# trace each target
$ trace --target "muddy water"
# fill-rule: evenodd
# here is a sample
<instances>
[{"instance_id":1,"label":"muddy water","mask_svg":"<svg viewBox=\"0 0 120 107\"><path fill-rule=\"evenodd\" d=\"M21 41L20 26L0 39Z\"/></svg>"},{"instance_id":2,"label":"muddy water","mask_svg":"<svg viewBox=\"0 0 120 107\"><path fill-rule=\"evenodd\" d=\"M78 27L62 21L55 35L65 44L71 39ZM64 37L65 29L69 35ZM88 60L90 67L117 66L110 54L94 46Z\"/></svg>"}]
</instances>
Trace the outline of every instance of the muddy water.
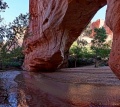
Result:
<instances>
[{"instance_id":1,"label":"muddy water","mask_svg":"<svg viewBox=\"0 0 120 107\"><path fill-rule=\"evenodd\" d=\"M36 73L21 71L11 71L1 72L0 75L0 107L120 107L120 82L114 75L111 71L104 71L95 73L95 71L91 72L93 73L87 72L87 71L83 73L81 70L74 72L67 72L47 73ZM85 79L87 81L84 81L84 77ZM93 78L90 77L92 76Z\"/></svg>"},{"instance_id":2,"label":"muddy water","mask_svg":"<svg viewBox=\"0 0 120 107\"><path fill-rule=\"evenodd\" d=\"M17 97L18 99L18 93L17 95L18 87L17 89L18 85L14 80L16 76L20 74L20 72L16 71L9 71L7 72L0 72L0 107L17 107L18 101Z\"/></svg>"}]
</instances>

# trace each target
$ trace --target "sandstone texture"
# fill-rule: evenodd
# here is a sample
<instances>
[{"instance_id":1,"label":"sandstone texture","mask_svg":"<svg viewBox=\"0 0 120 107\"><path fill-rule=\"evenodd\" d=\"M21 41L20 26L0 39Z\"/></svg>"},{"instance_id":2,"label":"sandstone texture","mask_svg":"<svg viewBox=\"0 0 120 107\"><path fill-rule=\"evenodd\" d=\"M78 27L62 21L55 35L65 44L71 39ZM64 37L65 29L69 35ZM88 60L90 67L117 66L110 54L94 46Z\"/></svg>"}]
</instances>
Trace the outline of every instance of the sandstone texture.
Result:
<instances>
[{"instance_id":1,"label":"sandstone texture","mask_svg":"<svg viewBox=\"0 0 120 107\"><path fill-rule=\"evenodd\" d=\"M106 0L40 0L30 0L30 19L28 32L24 40L24 50L25 58L23 66L24 69L30 71L54 70L62 67L66 67L67 65L67 60L69 49L71 45L77 38L86 26L90 21L97 11L105 5L107 4Z\"/></svg>"},{"instance_id":2,"label":"sandstone texture","mask_svg":"<svg viewBox=\"0 0 120 107\"><path fill-rule=\"evenodd\" d=\"M109 61L109 65L115 74L119 77L120 77L120 1L118 0L107 0L108 8L107 7L106 19L106 23L110 28L113 32L113 39L112 48Z\"/></svg>"}]
</instances>

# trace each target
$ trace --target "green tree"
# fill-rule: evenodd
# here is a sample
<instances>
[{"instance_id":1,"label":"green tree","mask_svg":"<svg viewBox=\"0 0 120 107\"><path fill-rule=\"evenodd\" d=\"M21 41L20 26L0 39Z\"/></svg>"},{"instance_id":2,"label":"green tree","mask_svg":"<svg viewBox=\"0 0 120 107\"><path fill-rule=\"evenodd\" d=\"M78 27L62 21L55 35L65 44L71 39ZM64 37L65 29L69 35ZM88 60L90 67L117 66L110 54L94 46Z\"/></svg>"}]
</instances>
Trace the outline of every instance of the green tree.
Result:
<instances>
[{"instance_id":1,"label":"green tree","mask_svg":"<svg viewBox=\"0 0 120 107\"><path fill-rule=\"evenodd\" d=\"M22 61L24 57L22 53L22 48L20 44L19 45L19 40L24 38L25 33L28 26L29 16L28 14L20 14L19 16L15 18L16 19L12 21L14 22L7 24L9 25L1 25L0 28L2 28L0 34L0 39L2 42L0 44L0 56L1 68L4 69L7 64L7 66L11 65L11 66L13 65L14 66L23 64L21 62L21 59ZM5 43L4 38L7 38ZM4 40L4 44L3 42ZM20 60L18 60L19 58Z\"/></svg>"},{"instance_id":2,"label":"green tree","mask_svg":"<svg viewBox=\"0 0 120 107\"><path fill-rule=\"evenodd\" d=\"M106 30L105 31L104 27L100 27L102 28L96 28L94 29L95 33L94 38L91 42L92 42L91 48L91 50L92 48L95 53L95 67L98 67L98 63L97 65L98 62L97 59L98 55L100 57L106 57L107 54L108 56L108 51L105 49L107 49L107 45L105 43L107 37Z\"/></svg>"},{"instance_id":3,"label":"green tree","mask_svg":"<svg viewBox=\"0 0 120 107\"><path fill-rule=\"evenodd\" d=\"M4 35L5 33L6 26L4 25L2 25L3 18L2 18L0 14L0 46L2 44ZM2 0L0 0L0 12L5 12L5 9L9 7L8 6L7 3Z\"/></svg>"},{"instance_id":4,"label":"green tree","mask_svg":"<svg viewBox=\"0 0 120 107\"><path fill-rule=\"evenodd\" d=\"M2 23L4 19L0 14L0 66L1 66L0 68L4 68L6 65L10 65L14 61L24 57L22 53L22 47L20 46L18 41L21 39L23 39L27 28L28 27L29 15L30 14L20 14L19 16L14 19L16 20L12 20L14 21L6 25ZM7 3L3 0L0 0L0 13L3 12L5 12L6 8L8 8L8 7ZM6 37L6 42L5 40Z\"/></svg>"},{"instance_id":5,"label":"green tree","mask_svg":"<svg viewBox=\"0 0 120 107\"><path fill-rule=\"evenodd\" d=\"M8 47L8 52L11 48L11 46L12 48L14 44L14 48L16 48L15 44L16 45L20 46L19 45L18 43L19 39L23 39L28 26L29 16L29 14L25 14L24 16L24 14L20 14L19 16L15 18L15 21L14 19L12 23L8 23L10 24L8 25L6 30L5 33L5 37L7 38L7 42L6 42L9 48Z\"/></svg>"},{"instance_id":6,"label":"green tree","mask_svg":"<svg viewBox=\"0 0 120 107\"><path fill-rule=\"evenodd\" d=\"M88 43L85 39L82 38L85 37L89 37L91 33L91 31L92 31L90 27L91 23L89 23L79 37L72 45L69 51L70 55L70 57L73 57L72 60L74 59L75 60L75 64L74 64L76 68L77 63L77 59L78 61L81 57L81 59L87 58L91 58L93 55L92 51L88 48L90 47L87 47Z\"/></svg>"},{"instance_id":7,"label":"green tree","mask_svg":"<svg viewBox=\"0 0 120 107\"><path fill-rule=\"evenodd\" d=\"M90 28L91 23L91 21L84 30L80 36L88 36L89 37L91 35L92 31L91 26Z\"/></svg>"}]
</instances>

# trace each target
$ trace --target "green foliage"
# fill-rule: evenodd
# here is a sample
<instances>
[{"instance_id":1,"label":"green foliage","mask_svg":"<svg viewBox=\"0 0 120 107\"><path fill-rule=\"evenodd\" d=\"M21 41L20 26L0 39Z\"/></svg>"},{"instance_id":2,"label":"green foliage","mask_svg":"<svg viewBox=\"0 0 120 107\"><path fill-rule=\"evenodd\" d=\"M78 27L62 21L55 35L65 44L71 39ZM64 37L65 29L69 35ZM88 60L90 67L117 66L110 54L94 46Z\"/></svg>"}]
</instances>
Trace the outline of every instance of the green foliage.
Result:
<instances>
[{"instance_id":1,"label":"green foliage","mask_svg":"<svg viewBox=\"0 0 120 107\"><path fill-rule=\"evenodd\" d=\"M93 57L94 53L93 52L90 48L91 47L87 46L88 44L86 40L76 40L78 41L74 42L69 51L71 56L72 55L73 55L77 57L78 58L89 58Z\"/></svg>"},{"instance_id":2,"label":"green foliage","mask_svg":"<svg viewBox=\"0 0 120 107\"><path fill-rule=\"evenodd\" d=\"M24 37L26 30L28 26L29 16L29 14L20 14L19 16L15 18L15 20L7 25L1 22L4 20L1 16L0 14L0 69L3 69L7 67L20 67L23 61L24 57L24 55L22 53L22 48L19 43L19 39L21 39L21 41ZM5 9L8 8L9 8L7 4L4 0L0 0L0 12L5 12ZM6 42L5 40L6 38Z\"/></svg>"},{"instance_id":3,"label":"green foliage","mask_svg":"<svg viewBox=\"0 0 120 107\"><path fill-rule=\"evenodd\" d=\"M89 47L86 47L87 43L85 40L83 41L79 41L79 44L78 42L74 42L74 43L71 47L69 51L70 54L68 62L69 63L69 67L76 67L91 64L86 60L83 59L89 58L88 59L94 56L93 55L93 54Z\"/></svg>"},{"instance_id":4,"label":"green foliage","mask_svg":"<svg viewBox=\"0 0 120 107\"><path fill-rule=\"evenodd\" d=\"M103 48L96 49L95 53L96 51L97 55L98 56L104 59L109 57L110 51L111 50L110 47L107 46L107 44L105 44L101 47Z\"/></svg>"},{"instance_id":5,"label":"green foliage","mask_svg":"<svg viewBox=\"0 0 120 107\"><path fill-rule=\"evenodd\" d=\"M7 46L8 45L5 45L1 48L0 53L0 59L1 69L3 69L7 67L12 67L10 66L15 67L20 67L22 64L24 56L22 53L22 47L17 47L16 49L9 51L11 52L6 52Z\"/></svg>"},{"instance_id":6,"label":"green foliage","mask_svg":"<svg viewBox=\"0 0 120 107\"><path fill-rule=\"evenodd\" d=\"M106 42L107 35L105 30L104 27L100 27L102 28L96 28L94 29L95 33L94 38L92 41L91 49L94 51L95 55L95 67L96 67L100 66L97 64L99 64L98 57L103 60L108 59L110 51L110 45L111 44L107 43Z\"/></svg>"},{"instance_id":7,"label":"green foliage","mask_svg":"<svg viewBox=\"0 0 120 107\"><path fill-rule=\"evenodd\" d=\"M92 32L91 27L90 29L91 21L84 30L80 36L80 37L84 36L88 36L89 37L90 36Z\"/></svg>"},{"instance_id":8,"label":"green foliage","mask_svg":"<svg viewBox=\"0 0 120 107\"><path fill-rule=\"evenodd\" d=\"M105 27L99 28L97 28L99 29L95 28L95 35L93 36L95 36L93 40L92 39L92 44L91 48L95 53L97 58L97 56L98 56L102 58L105 58L109 56L110 50L109 46L105 43L107 36L106 32L104 28Z\"/></svg>"},{"instance_id":9,"label":"green foliage","mask_svg":"<svg viewBox=\"0 0 120 107\"><path fill-rule=\"evenodd\" d=\"M71 47L70 50L70 54L73 55L78 58L90 58L94 56L94 54L92 50L91 51L89 47L83 47L75 46L75 45Z\"/></svg>"},{"instance_id":10,"label":"green foliage","mask_svg":"<svg viewBox=\"0 0 120 107\"><path fill-rule=\"evenodd\" d=\"M97 29L96 27L94 30L95 32L94 39L92 41L92 48L96 50L97 49L102 48L103 45L106 40L107 36L106 32L104 28L104 27L100 28Z\"/></svg>"},{"instance_id":11,"label":"green foliage","mask_svg":"<svg viewBox=\"0 0 120 107\"><path fill-rule=\"evenodd\" d=\"M28 24L29 15L28 14L22 15L24 14L20 14L13 22L8 24L9 25L4 25L0 24L0 67L1 69L5 69L7 67L20 67L22 64L24 57L24 55L22 53L22 47L20 46L18 41L20 40L18 39L23 39L24 37L24 35L26 31ZM6 38L6 41L4 41L4 38Z\"/></svg>"},{"instance_id":12,"label":"green foliage","mask_svg":"<svg viewBox=\"0 0 120 107\"><path fill-rule=\"evenodd\" d=\"M78 39L77 42L77 46L81 47L80 48L84 47L89 43L87 41L83 39L81 40Z\"/></svg>"},{"instance_id":13,"label":"green foliage","mask_svg":"<svg viewBox=\"0 0 120 107\"><path fill-rule=\"evenodd\" d=\"M111 48L111 44L112 42L110 41L106 43L106 41L107 35L105 30L102 26L102 28L95 29L95 34L93 40L90 42L93 44L89 45L88 45L87 41L79 39L75 42L74 42L69 51L70 53L69 63L70 65L68 66L73 67L80 66L84 64L84 65L93 64L94 60L96 65L97 58L99 57L102 61L100 62L106 62L105 61L107 62ZM84 31L83 34L85 34ZM103 63L105 64L107 63Z\"/></svg>"},{"instance_id":14,"label":"green foliage","mask_svg":"<svg viewBox=\"0 0 120 107\"><path fill-rule=\"evenodd\" d=\"M6 27L7 26L3 25L2 24L3 19L0 14L0 44L1 44L5 33L5 29ZM7 3L2 0L0 0L0 12L4 12L7 7L8 9L8 7Z\"/></svg>"},{"instance_id":15,"label":"green foliage","mask_svg":"<svg viewBox=\"0 0 120 107\"><path fill-rule=\"evenodd\" d=\"M22 36L23 35L24 35L26 30L28 26L29 16L29 14L25 14L24 16L24 14L20 14L19 16L15 18L15 21L14 19L12 23L9 23L9 25L5 27L7 28L4 30L5 32L4 36L7 38L9 39L7 40L12 40L13 41L16 37L17 36L19 40Z\"/></svg>"}]
</instances>

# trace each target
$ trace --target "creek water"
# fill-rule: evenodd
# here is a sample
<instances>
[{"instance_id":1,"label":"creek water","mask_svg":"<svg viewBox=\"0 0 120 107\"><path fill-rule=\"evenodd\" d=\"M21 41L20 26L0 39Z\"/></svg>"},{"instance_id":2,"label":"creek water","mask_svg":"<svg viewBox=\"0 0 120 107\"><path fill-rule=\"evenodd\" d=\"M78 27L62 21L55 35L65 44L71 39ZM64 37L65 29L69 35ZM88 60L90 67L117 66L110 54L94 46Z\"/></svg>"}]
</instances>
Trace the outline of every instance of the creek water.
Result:
<instances>
[{"instance_id":1,"label":"creek water","mask_svg":"<svg viewBox=\"0 0 120 107\"><path fill-rule=\"evenodd\" d=\"M37 73L22 71L12 71L0 72L0 107L120 107L120 82L117 78L109 69L105 70L102 69L101 71L97 70L74 70L74 72L70 70L65 71L61 71L49 73Z\"/></svg>"}]
</instances>

